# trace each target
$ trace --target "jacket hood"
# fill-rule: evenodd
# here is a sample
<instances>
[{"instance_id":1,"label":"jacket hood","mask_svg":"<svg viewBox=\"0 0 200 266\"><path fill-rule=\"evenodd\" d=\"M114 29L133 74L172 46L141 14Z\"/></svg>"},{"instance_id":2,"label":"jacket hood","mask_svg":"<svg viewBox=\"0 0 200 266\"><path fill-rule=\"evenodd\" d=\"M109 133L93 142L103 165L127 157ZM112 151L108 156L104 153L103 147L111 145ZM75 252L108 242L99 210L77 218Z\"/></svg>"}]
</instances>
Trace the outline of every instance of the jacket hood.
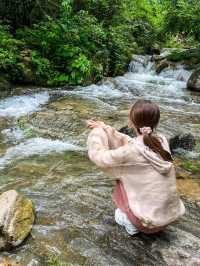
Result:
<instances>
[{"instance_id":1,"label":"jacket hood","mask_svg":"<svg viewBox=\"0 0 200 266\"><path fill-rule=\"evenodd\" d=\"M135 143L136 147L138 150L150 163L159 173L163 174L167 174L171 169L173 165L173 163L168 161L163 160L159 155L154 152L149 148L139 141L136 140Z\"/></svg>"}]
</instances>

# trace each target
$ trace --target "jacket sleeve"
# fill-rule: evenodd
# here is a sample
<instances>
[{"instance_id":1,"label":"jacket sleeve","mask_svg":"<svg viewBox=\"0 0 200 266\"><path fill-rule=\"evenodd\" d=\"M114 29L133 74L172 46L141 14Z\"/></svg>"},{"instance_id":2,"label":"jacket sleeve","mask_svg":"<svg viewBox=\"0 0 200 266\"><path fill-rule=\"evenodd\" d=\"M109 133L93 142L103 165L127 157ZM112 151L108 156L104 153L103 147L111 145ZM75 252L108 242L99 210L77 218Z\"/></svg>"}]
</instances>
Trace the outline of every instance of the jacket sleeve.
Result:
<instances>
[{"instance_id":1,"label":"jacket sleeve","mask_svg":"<svg viewBox=\"0 0 200 266\"><path fill-rule=\"evenodd\" d=\"M103 128L107 135L109 144L109 148L111 149L115 149L125 145L131 142L132 140L132 138L125 134L121 133L114 128L108 125L105 125Z\"/></svg>"},{"instance_id":2,"label":"jacket sleeve","mask_svg":"<svg viewBox=\"0 0 200 266\"><path fill-rule=\"evenodd\" d=\"M106 132L103 128L94 128L90 133L87 140L88 152L89 158L98 166L102 168L106 168L123 165L122 164L127 161L126 160L128 150L126 146L127 145L119 146L119 148L114 149L110 149L109 142L109 138Z\"/></svg>"}]
</instances>

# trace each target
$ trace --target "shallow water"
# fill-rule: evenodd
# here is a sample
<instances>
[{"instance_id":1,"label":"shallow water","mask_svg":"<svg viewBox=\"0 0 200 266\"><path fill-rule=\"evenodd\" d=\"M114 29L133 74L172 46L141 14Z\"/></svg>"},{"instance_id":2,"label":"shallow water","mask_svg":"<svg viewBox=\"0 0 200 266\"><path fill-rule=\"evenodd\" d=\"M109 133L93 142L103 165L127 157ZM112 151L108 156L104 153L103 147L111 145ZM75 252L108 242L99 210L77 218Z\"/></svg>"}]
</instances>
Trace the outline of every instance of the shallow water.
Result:
<instances>
[{"instance_id":1,"label":"shallow water","mask_svg":"<svg viewBox=\"0 0 200 266\"><path fill-rule=\"evenodd\" d=\"M158 76L155 72L155 68L149 57L140 56L140 63L131 62L129 70L124 76L105 79L101 84L84 87L78 87L72 91L48 90L26 95L9 97L0 101L1 130L0 163L0 192L15 188L32 199L36 208L37 218L31 235L24 244L11 252L2 254L8 255L29 266L40 265L46 265L45 258L51 253L59 256L70 265L149 265L175 265L171 258L181 263L176 265L189 265L187 260L193 253L193 259L200 256L195 251L200 244L200 240L197 236L200 221L188 213L182 222L186 228L191 227L191 231L182 231L181 225L170 226L161 238L143 236L135 240L130 240L126 233L115 225L113 218L114 207L111 200L113 181L100 172L87 158L85 144L88 131L85 127L85 120L92 117L101 119L118 128L127 124L127 117L130 104L141 97L155 101L160 105L162 114L160 130L170 137L181 132L192 132L197 138L199 143L200 123L200 97L186 90L186 82L190 73L181 66L174 70L167 69ZM199 201L200 190L199 173L186 173L186 178L180 179L177 182L180 194L188 200ZM199 145L192 155L199 162ZM188 256L181 258L175 256L182 252L189 252ZM182 246L182 236L187 238L186 248ZM200 211L192 205L191 210ZM186 153L183 158L187 157L190 153Z\"/></svg>"}]
</instances>

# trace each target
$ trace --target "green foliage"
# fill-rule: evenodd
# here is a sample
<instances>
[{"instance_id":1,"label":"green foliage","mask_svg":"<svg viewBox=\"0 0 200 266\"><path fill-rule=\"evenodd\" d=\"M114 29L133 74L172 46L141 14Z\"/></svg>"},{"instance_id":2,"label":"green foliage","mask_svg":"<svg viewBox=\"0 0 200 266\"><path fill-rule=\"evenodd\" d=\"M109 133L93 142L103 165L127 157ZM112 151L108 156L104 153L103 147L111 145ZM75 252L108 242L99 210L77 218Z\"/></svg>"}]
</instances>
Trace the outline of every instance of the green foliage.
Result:
<instances>
[{"instance_id":1,"label":"green foliage","mask_svg":"<svg viewBox=\"0 0 200 266\"><path fill-rule=\"evenodd\" d=\"M112 27L109 28L108 39L108 49L110 53L110 64L109 75L113 75L122 74L127 68L128 63L130 62L130 58L137 48L137 43L136 45L135 39L133 35L134 27L131 26L133 25L125 25L121 24L123 25L119 25Z\"/></svg>"},{"instance_id":2,"label":"green foliage","mask_svg":"<svg viewBox=\"0 0 200 266\"><path fill-rule=\"evenodd\" d=\"M17 63L17 59L18 55L19 47L22 44L21 41L19 41L13 38L11 34L8 32L8 28L4 27L0 25L0 71L5 71L9 70Z\"/></svg>"},{"instance_id":3,"label":"green foliage","mask_svg":"<svg viewBox=\"0 0 200 266\"><path fill-rule=\"evenodd\" d=\"M87 82L87 80L92 79L93 74L93 61L103 60L104 55L99 53L104 51L104 44L106 39L106 35L101 26L97 22L95 18L88 15L88 13L83 11L76 15L70 18L64 17L58 21L50 20L35 25L33 29L27 28L17 31L17 37L24 40L24 42L34 49L31 56L31 60L36 74L37 81L41 82L46 80L47 84L52 86L59 85L63 85L67 83L75 85Z\"/></svg>"},{"instance_id":4,"label":"green foliage","mask_svg":"<svg viewBox=\"0 0 200 266\"><path fill-rule=\"evenodd\" d=\"M0 10L6 10L0 16L2 23L9 23L9 27L0 26L0 73L8 73L11 81L17 83L31 83L48 86L77 85L85 85L91 82L95 82L106 76L119 75L125 71L133 53L150 53L152 49L165 46L179 48L187 46L199 46L200 34L200 6L198 0L136 0L132 1L128 0L54 0L24 0L20 1L14 0L1 0L0 5Z\"/></svg>"},{"instance_id":5,"label":"green foliage","mask_svg":"<svg viewBox=\"0 0 200 266\"><path fill-rule=\"evenodd\" d=\"M59 14L61 4L61 0L53 0L55 1L49 0L1 0L0 3L0 19L1 19L5 21L9 21L11 26L13 27L13 32L17 28L23 26L30 26L39 21L49 16L56 18ZM62 2L66 2L68 0L66 0ZM64 6L61 7L64 8Z\"/></svg>"},{"instance_id":6,"label":"green foliage","mask_svg":"<svg viewBox=\"0 0 200 266\"><path fill-rule=\"evenodd\" d=\"M173 1L169 7L165 16L165 25L164 27L167 32L176 33L181 33L184 37L190 36L194 36L195 39L200 40L200 9L199 0L178 0L173 3Z\"/></svg>"}]
</instances>

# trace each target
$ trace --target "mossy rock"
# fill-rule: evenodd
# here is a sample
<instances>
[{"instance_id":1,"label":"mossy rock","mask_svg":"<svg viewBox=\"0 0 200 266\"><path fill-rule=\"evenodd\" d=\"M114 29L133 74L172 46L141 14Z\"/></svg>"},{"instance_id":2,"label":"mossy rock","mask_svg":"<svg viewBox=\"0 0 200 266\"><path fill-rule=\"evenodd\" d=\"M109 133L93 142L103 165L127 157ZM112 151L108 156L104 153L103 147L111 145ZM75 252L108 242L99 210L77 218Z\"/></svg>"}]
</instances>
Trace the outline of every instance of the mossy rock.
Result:
<instances>
[{"instance_id":1,"label":"mossy rock","mask_svg":"<svg viewBox=\"0 0 200 266\"><path fill-rule=\"evenodd\" d=\"M200 63L200 49L195 48L191 49L179 50L179 49L172 51L172 53L167 56L166 59L173 62L184 62L184 64L189 65L197 64Z\"/></svg>"},{"instance_id":2,"label":"mossy rock","mask_svg":"<svg viewBox=\"0 0 200 266\"><path fill-rule=\"evenodd\" d=\"M10 190L0 195L0 250L8 250L13 247L20 245L30 232L35 218L33 205L31 200L21 195L15 190Z\"/></svg>"}]
</instances>

